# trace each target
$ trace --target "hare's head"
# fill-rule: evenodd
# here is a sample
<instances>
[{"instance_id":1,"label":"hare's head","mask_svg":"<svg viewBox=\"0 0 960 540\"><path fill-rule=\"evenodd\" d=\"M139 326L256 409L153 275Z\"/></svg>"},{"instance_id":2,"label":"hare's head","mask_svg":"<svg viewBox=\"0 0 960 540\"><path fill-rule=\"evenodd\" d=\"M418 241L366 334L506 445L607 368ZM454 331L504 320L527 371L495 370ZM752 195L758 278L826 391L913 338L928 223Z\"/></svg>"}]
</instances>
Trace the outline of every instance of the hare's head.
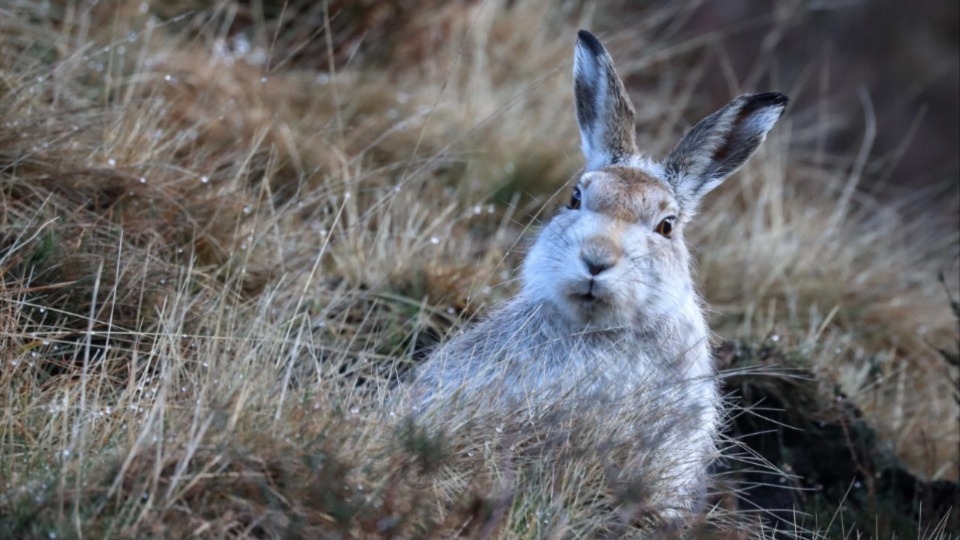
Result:
<instances>
[{"instance_id":1,"label":"hare's head","mask_svg":"<svg viewBox=\"0 0 960 540\"><path fill-rule=\"evenodd\" d=\"M608 53L594 36L582 30L576 45L574 67L576 109L586 167L572 193L569 206L559 211L537 238L523 265L523 293L528 299L553 304L573 322L605 327L641 323L646 319L698 309L689 270L689 256L682 232L702 197L733 173L753 154L786 107L787 98L779 93L742 95L696 124L661 163L642 157L635 144L635 111Z\"/></svg>"}]
</instances>

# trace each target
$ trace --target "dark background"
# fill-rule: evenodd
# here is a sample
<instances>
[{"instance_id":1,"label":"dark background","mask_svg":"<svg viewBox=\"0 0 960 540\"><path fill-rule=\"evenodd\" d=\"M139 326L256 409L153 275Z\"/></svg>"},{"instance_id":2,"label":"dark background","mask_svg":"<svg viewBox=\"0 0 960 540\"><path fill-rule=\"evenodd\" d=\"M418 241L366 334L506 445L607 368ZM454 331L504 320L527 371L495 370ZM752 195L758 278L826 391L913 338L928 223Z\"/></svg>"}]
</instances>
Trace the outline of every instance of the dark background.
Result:
<instances>
[{"instance_id":1,"label":"dark background","mask_svg":"<svg viewBox=\"0 0 960 540\"><path fill-rule=\"evenodd\" d=\"M792 94L795 121L810 126L832 124L824 139L808 141L835 156L855 156L864 140L867 121L860 93L866 93L874 110L877 131L862 186L896 196L919 189L929 189L954 213L960 205L960 105L960 3L952 0L905 2L886 0L819 0L772 2L761 0L708 1L695 6L679 34L690 36L717 31L716 52L728 56L738 81L751 86L777 79L781 90ZM623 1L623 10L639 9ZM708 74L704 80L720 77L718 73ZM745 92L765 89L746 87Z\"/></svg>"}]
</instances>

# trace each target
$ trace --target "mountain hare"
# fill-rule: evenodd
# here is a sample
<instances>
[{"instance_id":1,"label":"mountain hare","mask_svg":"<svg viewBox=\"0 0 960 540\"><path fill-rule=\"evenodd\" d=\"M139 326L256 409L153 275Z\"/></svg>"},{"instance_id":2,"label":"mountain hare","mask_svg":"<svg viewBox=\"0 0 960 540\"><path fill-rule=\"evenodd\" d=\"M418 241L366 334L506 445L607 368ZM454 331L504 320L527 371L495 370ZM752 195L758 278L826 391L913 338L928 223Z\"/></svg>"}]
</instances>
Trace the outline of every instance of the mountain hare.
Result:
<instances>
[{"instance_id":1,"label":"mountain hare","mask_svg":"<svg viewBox=\"0 0 960 540\"><path fill-rule=\"evenodd\" d=\"M523 263L520 293L486 319L441 345L417 370L406 390L422 416L460 410L473 415L482 402L536 418L537 409L561 406L575 414L589 415L589 422L633 440L633 464L649 469L634 477L657 480L656 513L669 519L689 514L701 499L720 421L721 400L715 380L703 307L692 280L690 255L684 241L684 230L703 196L735 171L753 154L785 109L787 98L777 92L741 96L696 124L661 163L641 155L635 144L635 111L607 51L592 34L581 30L575 49L574 71L576 112L586 164L567 206L559 211L537 235Z\"/></svg>"}]
</instances>

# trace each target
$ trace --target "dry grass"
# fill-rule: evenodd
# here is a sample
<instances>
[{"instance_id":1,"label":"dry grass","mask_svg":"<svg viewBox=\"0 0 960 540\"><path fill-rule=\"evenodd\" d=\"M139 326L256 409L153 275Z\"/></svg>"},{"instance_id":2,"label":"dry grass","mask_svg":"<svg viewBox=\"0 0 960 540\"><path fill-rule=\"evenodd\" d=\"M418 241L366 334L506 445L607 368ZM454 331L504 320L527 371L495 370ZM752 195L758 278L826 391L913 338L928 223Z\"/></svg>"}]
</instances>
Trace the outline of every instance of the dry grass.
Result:
<instances>
[{"instance_id":1,"label":"dry grass","mask_svg":"<svg viewBox=\"0 0 960 540\"><path fill-rule=\"evenodd\" d=\"M503 444L500 422L478 413L442 436L401 422L383 406L390 383L456 322L471 317L509 294L520 239L580 165L568 74L574 31L595 21L591 8L575 2L437 3L428 18L414 16L407 2L388 16L367 5L354 13L331 2L332 24L318 27L323 10L285 11L281 3L208 2L189 10L172 3L10 1L0 6L0 387L5 389L0 420L0 535L118 537L260 536L484 535L523 538L636 534L637 495L617 482L615 452L596 452L588 420L574 420L562 451L541 451L553 424ZM956 339L956 324L936 275L958 275L958 231L946 217L913 212L927 199L881 202L856 187L863 164L831 166L805 156L787 115L758 158L707 203L695 232L700 279L719 335L751 340L774 333L830 380L836 379L908 464L932 478L957 478L958 413L949 373L937 350ZM659 70L659 85L641 85L635 98L644 125L640 146L662 152L690 121L699 65L688 52L698 44L653 44L653 30L683 17L664 8L631 29L631 48L652 51L625 64L625 71ZM735 515L719 506L704 526L738 538ZM361 39L364 34L394 41L389 60Z\"/></svg>"}]
</instances>

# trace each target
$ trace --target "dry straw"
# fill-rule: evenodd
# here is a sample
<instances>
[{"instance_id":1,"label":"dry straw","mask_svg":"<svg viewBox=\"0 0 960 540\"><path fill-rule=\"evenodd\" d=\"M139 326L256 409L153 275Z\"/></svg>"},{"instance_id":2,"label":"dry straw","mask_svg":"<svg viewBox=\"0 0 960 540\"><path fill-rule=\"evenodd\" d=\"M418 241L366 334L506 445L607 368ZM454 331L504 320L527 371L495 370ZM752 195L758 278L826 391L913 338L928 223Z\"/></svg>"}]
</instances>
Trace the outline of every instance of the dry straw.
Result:
<instances>
[{"instance_id":1,"label":"dry straw","mask_svg":"<svg viewBox=\"0 0 960 540\"><path fill-rule=\"evenodd\" d=\"M371 7L355 20L335 1L320 9L277 3L11 2L0 4L0 388L0 536L146 537L452 535L522 538L641 534L642 483L617 482L618 450L584 417L546 418L517 438L493 413L466 414L438 434L401 421L384 406L387 388L459 321L482 316L515 288L512 277L527 229L537 225L580 165L568 72L574 29L608 20L575 2L432 2L432 18L417 17L405 1L387 16ZM715 309L710 327L720 336L750 340L774 334L825 377L834 377L903 458L930 477L956 478L957 412L936 346L947 346L957 330L936 275L957 276L958 231L932 215L904 218L925 199L881 201L858 189L862 166L805 158L805 130L788 120L749 166L711 197L693 234L701 290ZM621 69L625 77L657 70L660 83L635 88L641 148L662 153L695 115L698 63L689 59L702 43L659 43L655 31L683 18L683 10L660 10L609 41L614 53L636 58ZM717 505L704 517L706 530L750 535L749 517ZM785 89L801 102L805 89Z\"/></svg>"}]
</instances>

